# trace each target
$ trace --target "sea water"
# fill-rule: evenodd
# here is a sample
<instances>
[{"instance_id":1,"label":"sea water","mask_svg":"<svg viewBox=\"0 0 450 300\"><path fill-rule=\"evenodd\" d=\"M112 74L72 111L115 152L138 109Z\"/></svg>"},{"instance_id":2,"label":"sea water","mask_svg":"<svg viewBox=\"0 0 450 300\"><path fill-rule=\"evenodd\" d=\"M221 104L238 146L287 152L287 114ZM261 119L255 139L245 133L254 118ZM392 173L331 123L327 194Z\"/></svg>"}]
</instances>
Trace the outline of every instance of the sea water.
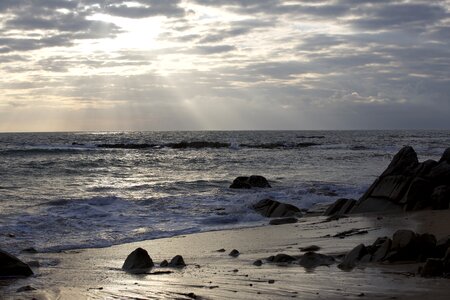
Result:
<instances>
[{"instance_id":1,"label":"sea water","mask_svg":"<svg viewBox=\"0 0 450 300\"><path fill-rule=\"evenodd\" d=\"M266 219L253 211L250 206L259 200L269 198L293 204L305 210L318 203L330 203L341 197L358 199L366 189L387 166L395 153L405 145L412 145L417 152L420 160L437 159L450 144L450 131L217 131L175 132L84 132L62 133L0 133L0 249L14 251L32 246L40 251L56 251L66 249L109 246L115 244L203 231L252 226L268 223ZM271 182L271 189L230 190L229 185L236 176L263 175Z\"/></svg>"}]
</instances>

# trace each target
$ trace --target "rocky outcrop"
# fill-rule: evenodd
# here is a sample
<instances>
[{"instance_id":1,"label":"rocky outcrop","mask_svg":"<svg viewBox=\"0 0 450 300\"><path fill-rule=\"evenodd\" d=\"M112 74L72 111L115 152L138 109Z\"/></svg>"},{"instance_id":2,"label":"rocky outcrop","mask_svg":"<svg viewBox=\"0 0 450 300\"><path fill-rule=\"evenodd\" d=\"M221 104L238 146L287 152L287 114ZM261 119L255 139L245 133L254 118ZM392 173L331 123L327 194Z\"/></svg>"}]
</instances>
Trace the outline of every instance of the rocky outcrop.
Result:
<instances>
[{"instance_id":1,"label":"rocky outcrop","mask_svg":"<svg viewBox=\"0 0 450 300\"><path fill-rule=\"evenodd\" d=\"M350 212L355 213L385 211L390 211L432 209L448 209L450 201L450 148L446 149L439 162L431 160L419 163L416 153L412 147L406 146L397 153L387 168L375 181L358 201Z\"/></svg>"},{"instance_id":2,"label":"rocky outcrop","mask_svg":"<svg viewBox=\"0 0 450 300\"><path fill-rule=\"evenodd\" d=\"M257 212L266 217L277 218L281 218L297 216L301 216L301 212L300 209L293 205L279 202L275 200L269 199L263 199L253 205L253 209Z\"/></svg>"},{"instance_id":3,"label":"rocky outcrop","mask_svg":"<svg viewBox=\"0 0 450 300\"><path fill-rule=\"evenodd\" d=\"M230 188L237 189L249 189L253 187L264 188L270 188L271 186L265 177L258 175L251 175L250 177L244 176L240 176L236 178L230 186Z\"/></svg>"},{"instance_id":4,"label":"rocky outcrop","mask_svg":"<svg viewBox=\"0 0 450 300\"><path fill-rule=\"evenodd\" d=\"M330 206L329 206L323 215L325 216L342 215L349 213L356 203L356 200L352 199L341 198L337 200Z\"/></svg>"},{"instance_id":5,"label":"rocky outcrop","mask_svg":"<svg viewBox=\"0 0 450 300\"><path fill-rule=\"evenodd\" d=\"M0 249L0 277L24 277L28 276L33 275L31 268L25 263L20 260L16 257Z\"/></svg>"},{"instance_id":6,"label":"rocky outcrop","mask_svg":"<svg viewBox=\"0 0 450 300\"><path fill-rule=\"evenodd\" d=\"M122 267L123 270L130 273L144 273L146 272L154 266L154 264L151 258L146 250L141 248L138 248L129 254L124 263Z\"/></svg>"}]
</instances>

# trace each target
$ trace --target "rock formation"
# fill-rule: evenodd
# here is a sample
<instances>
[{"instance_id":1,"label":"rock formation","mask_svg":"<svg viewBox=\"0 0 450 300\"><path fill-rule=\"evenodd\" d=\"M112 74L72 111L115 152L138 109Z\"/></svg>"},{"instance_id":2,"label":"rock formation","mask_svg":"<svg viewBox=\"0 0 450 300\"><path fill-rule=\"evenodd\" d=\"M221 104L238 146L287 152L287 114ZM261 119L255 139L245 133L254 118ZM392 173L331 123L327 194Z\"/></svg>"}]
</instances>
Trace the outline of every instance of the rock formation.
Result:
<instances>
[{"instance_id":1,"label":"rock formation","mask_svg":"<svg viewBox=\"0 0 450 300\"><path fill-rule=\"evenodd\" d=\"M0 277L23 277L33 275L31 268L25 263L20 260L16 257L0 249Z\"/></svg>"},{"instance_id":2,"label":"rock formation","mask_svg":"<svg viewBox=\"0 0 450 300\"><path fill-rule=\"evenodd\" d=\"M405 146L396 154L387 168L375 181L359 200L351 211L353 213L384 211L391 211L431 209L448 209L450 201L450 148L447 148L439 161L429 160L419 163L416 153L413 148L409 146Z\"/></svg>"}]
</instances>

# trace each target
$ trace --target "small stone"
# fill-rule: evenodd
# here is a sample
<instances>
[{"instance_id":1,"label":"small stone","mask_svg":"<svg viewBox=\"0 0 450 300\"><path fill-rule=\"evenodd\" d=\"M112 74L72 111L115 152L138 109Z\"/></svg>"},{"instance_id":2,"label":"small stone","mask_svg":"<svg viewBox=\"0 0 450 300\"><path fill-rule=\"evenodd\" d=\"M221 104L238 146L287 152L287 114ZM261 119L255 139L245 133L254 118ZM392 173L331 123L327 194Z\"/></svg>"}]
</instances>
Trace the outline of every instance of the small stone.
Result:
<instances>
[{"instance_id":1,"label":"small stone","mask_svg":"<svg viewBox=\"0 0 450 300\"><path fill-rule=\"evenodd\" d=\"M169 264L169 267L185 267L186 265L182 256L180 255L175 255L177 256L173 257Z\"/></svg>"},{"instance_id":2,"label":"small stone","mask_svg":"<svg viewBox=\"0 0 450 300\"><path fill-rule=\"evenodd\" d=\"M257 259L259 260L255 260L253 263L253 265L257 266L261 266L263 264L262 261L263 260Z\"/></svg>"},{"instance_id":3,"label":"small stone","mask_svg":"<svg viewBox=\"0 0 450 300\"><path fill-rule=\"evenodd\" d=\"M223 248L216 250L216 252L223 252L227 251Z\"/></svg>"},{"instance_id":4,"label":"small stone","mask_svg":"<svg viewBox=\"0 0 450 300\"><path fill-rule=\"evenodd\" d=\"M167 267L169 264L167 260L163 260L160 264L160 267Z\"/></svg>"},{"instance_id":5,"label":"small stone","mask_svg":"<svg viewBox=\"0 0 450 300\"><path fill-rule=\"evenodd\" d=\"M269 284L274 284L275 282L275 280L271 279L269 280L268 281Z\"/></svg>"},{"instance_id":6,"label":"small stone","mask_svg":"<svg viewBox=\"0 0 450 300\"><path fill-rule=\"evenodd\" d=\"M230 255L228 256L237 257L241 254L240 253L238 250L234 249L228 254Z\"/></svg>"}]
</instances>

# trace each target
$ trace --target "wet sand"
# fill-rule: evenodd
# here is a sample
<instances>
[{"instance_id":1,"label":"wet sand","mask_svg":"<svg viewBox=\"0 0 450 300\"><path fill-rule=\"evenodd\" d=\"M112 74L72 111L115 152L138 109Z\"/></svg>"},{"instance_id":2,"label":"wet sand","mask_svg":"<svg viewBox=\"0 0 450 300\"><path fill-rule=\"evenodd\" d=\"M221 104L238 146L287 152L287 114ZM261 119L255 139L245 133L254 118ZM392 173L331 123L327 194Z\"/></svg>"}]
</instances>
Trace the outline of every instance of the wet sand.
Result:
<instances>
[{"instance_id":1,"label":"wet sand","mask_svg":"<svg viewBox=\"0 0 450 300\"><path fill-rule=\"evenodd\" d=\"M301 255L299 248L311 245L321 246L319 253L333 255L345 253L360 243L371 244L379 236L391 236L397 229L410 229L420 233L434 233L438 239L450 234L450 210L442 211L427 211L390 215L383 214L359 215L324 223L325 217L306 217L293 224L201 233L120 245L107 248L78 250L56 253L22 254L18 257L25 261L39 261L41 267L32 269L36 275L30 278L4 282L0 286L0 299L235 299L383 299L448 299L450 295L450 280L441 278L422 278L417 275L418 264L371 264L361 265L351 271L341 271L336 264L309 269L296 265L283 266L265 262L259 267L252 265L255 260L282 253L293 255ZM127 255L138 247L142 247L148 251L156 265L152 272L172 271L168 274L156 274L134 275L126 273L120 269ZM178 253L183 256L187 266L182 269L158 268L159 263L164 259L169 260ZM368 233L342 238L331 237L335 234L350 229L366 229ZM36 290L17 293L16 289L30 284ZM227 254L234 248L242 253L234 259ZM225 252L215 251L224 248Z\"/></svg>"}]
</instances>

